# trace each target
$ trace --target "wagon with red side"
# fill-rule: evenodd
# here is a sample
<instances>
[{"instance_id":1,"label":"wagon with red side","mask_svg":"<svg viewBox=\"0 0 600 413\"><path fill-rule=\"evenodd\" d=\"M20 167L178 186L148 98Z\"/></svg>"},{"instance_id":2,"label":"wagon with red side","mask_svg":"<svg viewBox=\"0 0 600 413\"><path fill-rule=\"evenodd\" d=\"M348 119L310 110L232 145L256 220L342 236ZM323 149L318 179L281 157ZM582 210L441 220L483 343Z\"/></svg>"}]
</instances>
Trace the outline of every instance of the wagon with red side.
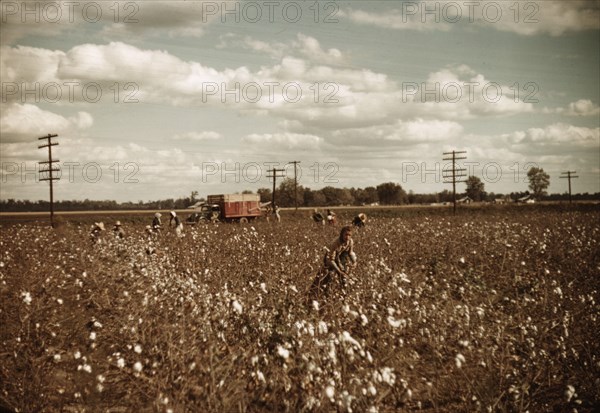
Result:
<instances>
[{"instance_id":1,"label":"wagon with red side","mask_svg":"<svg viewBox=\"0 0 600 413\"><path fill-rule=\"evenodd\" d=\"M220 194L218 195L208 195L206 203L211 206L211 212L213 215L213 221L216 217L219 221L230 222L248 222L264 215L264 204L261 204L259 194Z\"/></svg>"}]
</instances>

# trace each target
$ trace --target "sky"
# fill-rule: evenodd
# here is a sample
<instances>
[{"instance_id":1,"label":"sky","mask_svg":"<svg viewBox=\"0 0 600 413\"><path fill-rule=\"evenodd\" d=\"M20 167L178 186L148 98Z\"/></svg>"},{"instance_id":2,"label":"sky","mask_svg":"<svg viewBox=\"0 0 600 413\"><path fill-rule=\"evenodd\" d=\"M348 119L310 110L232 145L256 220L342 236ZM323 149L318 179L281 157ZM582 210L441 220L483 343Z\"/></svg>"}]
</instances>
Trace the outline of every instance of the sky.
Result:
<instances>
[{"instance_id":1,"label":"sky","mask_svg":"<svg viewBox=\"0 0 600 413\"><path fill-rule=\"evenodd\" d=\"M48 160L48 150L38 138L53 134L52 157L61 179L54 183L55 200L91 200L143 201L184 197L197 190L200 196L272 187L272 168L314 190L327 186L364 188L386 182L398 182L407 192L430 193L452 188L442 177L452 165L445 153L460 152L457 167L481 179L487 192L506 193L528 190L526 171L536 165L550 175L549 193L565 193L569 187L561 173L573 170L572 192L600 192L600 1L222 1L172 1L18 2L1 0L0 67L2 90L0 108L0 199L48 199L48 184L38 162Z\"/></svg>"}]
</instances>

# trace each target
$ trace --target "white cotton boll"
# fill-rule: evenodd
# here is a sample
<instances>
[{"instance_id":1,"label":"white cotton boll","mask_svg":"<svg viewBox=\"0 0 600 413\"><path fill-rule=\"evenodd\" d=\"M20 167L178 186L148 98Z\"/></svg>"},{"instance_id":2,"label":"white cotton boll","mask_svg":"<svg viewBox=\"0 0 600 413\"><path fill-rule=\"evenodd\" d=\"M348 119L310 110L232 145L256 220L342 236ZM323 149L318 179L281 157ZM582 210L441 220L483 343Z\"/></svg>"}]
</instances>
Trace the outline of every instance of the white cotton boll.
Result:
<instances>
[{"instance_id":1,"label":"white cotton boll","mask_svg":"<svg viewBox=\"0 0 600 413\"><path fill-rule=\"evenodd\" d=\"M278 346L277 352L279 356L286 360L289 358L289 350L288 350L281 346Z\"/></svg>"},{"instance_id":2,"label":"white cotton boll","mask_svg":"<svg viewBox=\"0 0 600 413\"><path fill-rule=\"evenodd\" d=\"M266 284L265 283L261 283L260 286L261 289L265 294L268 293L266 286Z\"/></svg>"},{"instance_id":3,"label":"white cotton boll","mask_svg":"<svg viewBox=\"0 0 600 413\"><path fill-rule=\"evenodd\" d=\"M232 306L235 312L239 314L242 314L243 310L243 308L241 304L236 300L235 299L232 303Z\"/></svg>"},{"instance_id":4,"label":"white cotton boll","mask_svg":"<svg viewBox=\"0 0 600 413\"><path fill-rule=\"evenodd\" d=\"M91 332L89 336L89 339L93 341L94 340L96 339L96 334L95 332Z\"/></svg>"},{"instance_id":5,"label":"white cotton boll","mask_svg":"<svg viewBox=\"0 0 600 413\"><path fill-rule=\"evenodd\" d=\"M576 396L575 390L574 386L570 385L567 385L565 392L566 401L569 402L570 402L573 397Z\"/></svg>"},{"instance_id":6,"label":"white cotton boll","mask_svg":"<svg viewBox=\"0 0 600 413\"><path fill-rule=\"evenodd\" d=\"M138 344L137 343L134 347L134 352L140 354L142 353L142 347Z\"/></svg>"},{"instance_id":7,"label":"white cotton boll","mask_svg":"<svg viewBox=\"0 0 600 413\"><path fill-rule=\"evenodd\" d=\"M259 381L266 382L265 378L263 373L259 370L257 373L257 377Z\"/></svg>"},{"instance_id":8,"label":"white cotton boll","mask_svg":"<svg viewBox=\"0 0 600 413\"><path fill-rule=\"evenodd\" d=\"M352 337L351 336L347 331L344 331L342 334L342 341L347 342L356 347L360 349L361 347L360 343Z\"/></svg>"},{"instance_id":9,"label":"white cotton boll","mask_svg":"<svg viewBox=\"0 0 600 413\"><path fill-rule=\"evenodd\" d=\"M121 368L125 367L125 360L123 358L119 358L117 361L117 365L120 369Z\"/></svg>"},{"instance_id":10,"label":"white cotton boll","mask_svg":"<svg viewBox=\"0 0 600 413\"><path fill-rule=\"evenodd\" d=\"M405 319L400 319L398 320L396 319L392 316L388 316L387 319L388 323L393 327L395 328L406 327L407 323Z\"/></svg>"},{"instance_id":11,"label":"white cotton boll","mask_svg":"<svg viewBox=\"0 0 600 413\"><path fill-rule=\"evenodd\" d=\"M135 372L141 372L143 368L142 364L139 361L135 363L133 367Z\"/></svg>"},{"instance_id":12,"label":"white cotton boll","mask_svg":"<svg viewBox=\"0 0 600 413\"><path fill-rule=\"evenodd\" d=\"M25 292L20 295L23 297L23 302L28 305L30 305L32 301L32 298L30 293L29 292Z\"/></svg>"},{"instance_id":13,"label":"white cotton boll","mask_svg":"<svg viewBox=\"0 0 600 413\"><path fill-rule=\"evenodd\" d=\"M319 311L319 305L318 301L314 300L312 302L312 306L315 311Z\"/></svg>"},{"instance_id":14,"label":"white cotton boll","mask_svg":"<svg viewBox=\"0 0 600 413\"><path fill-rule=\"evenodd\" d=\"M352 413L353 411L351 407L352 402L353 398L346 390L342 394L341 399L342 405L345 410L349 413Z\"/></svg>"},{"instance_id":15,"label":"white cotton boll","mask_svg":"<svg viewBox=\"0 0 600 413\"><path fill-rule=\"evenodd\" d=\"M461 256L460 261L463 265L465 263L465 259L466 258L462 257Z\"/></svg>"},{"instance_id":16,"label":"white cotton boll","mask_svg":"<svg viewBox=\"0 0 600 413\"><path fill-rule=\"evenodd\" d=\"M456 355L455 359L455 363L457 368L461 368L464 363L466 362L465 357L461 354L460 353Z\"/></svg>"},{"instance_id":17,"label":"white cotton boll","mask_svg":"<svg viewBox=\"0 0 600 413\"><path fill-rule=\"evenodd\" d=\"M327 323L324 321L319 321L319 327L318 325L319 333L320 334L327 334L328 329L327 328Z\"/></svg>"},{"instance_id":18,"label":"white cotton boll","mask_svg":"<svg viewBox=\"0 0 600 413\"><path fill-rule=\"evenodd\" d=\"M335 395L335 388L332 386L327 386L325 390L325 394L332 402Z\"/></svg>"}]
</instances>

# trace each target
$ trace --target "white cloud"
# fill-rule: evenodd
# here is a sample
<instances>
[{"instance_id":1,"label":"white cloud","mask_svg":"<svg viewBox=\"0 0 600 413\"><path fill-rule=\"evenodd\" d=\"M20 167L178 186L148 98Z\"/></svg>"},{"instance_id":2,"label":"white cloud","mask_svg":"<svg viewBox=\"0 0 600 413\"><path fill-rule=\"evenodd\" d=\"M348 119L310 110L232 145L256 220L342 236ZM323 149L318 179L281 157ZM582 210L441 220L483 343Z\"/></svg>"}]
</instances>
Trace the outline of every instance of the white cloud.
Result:
<instances>
[{"instance_id":1,"label":"white cloud","mask_svg":"<svg viewBox=\"0 0 600 413\"><path fill-rule=\"evenodd\" d=\"M547 34L553 36L559 36L565 33L600 29L600 8L597 1L580 1L504 2L487 2L423 1L402 3L400 8L384 12L374 12L349 8L341 13L357 24L368 25L396 30L437 31L447 31L469 26L511 32L522 35Z\"/></svg>"},{"instance_id":2,"label":"white cloud","mask_svg":"<svg viewBox=\"0 0 600 413\"><path fill-rule=\"evenodd\" d=\"M242 140L242 142L250 145L256 145L263 146L275 149L296 150L315 150L319 148L323 141L323 139L315 135L291 133L283 132L285 133L265 134L252 134L245 136Z\"/></svg>"},{"instance_id":3,"label":"white cloud","mask_svg":"<svg viewBox=\"0 0 600 413\"><path fill-rule=\"evenodd\" d=\"M543 146L547 150L559 148L559 150L568 152L570 148L598 148L600 145L600 128L594 128L580 127L563 123L557 123L541 128L530 128L525 131L520 131L502 135L502 139L508 144L518 146L521 151L527 148L527 151L539 151Z\"/></svg>"},{"instance_id":4,"label":"white cloud","mask_svg":"<svg viewBox=\"0 0 600 413\"><path fill-rule=\"evenodd\" d=\"M43 110L36 105L12 103L12 104L2 105L2 114L0 117L0 129L2 132L2 142L34 141L39 137L47 135L48 133L65 134L72 134L90 128L93 123L93 118L89 113L81 111L75 115L70 117L65 117L52 112Z\"/></svg>"},{"instance_id":5,"label":"white cloud","mask_svg":"<svg viewBox=\"0 0 600 413\"><path fill-rule=\"evenodd\" d=\"M297 46L300 53L313 62L332 63L338 63L342 61L343 57L342 53L339 49L331 48L327 50L323 50L318 40L313 37L301 34L297 34Z\"/></svg>"},{"instance_id":6,"label":"white cloud","mask_svg":"<svg viewBox=\"0 0 600 413\"><path fill-rule=\"evenodd\" d=\"M333 143L340 145L351 145L355 148L360 147L368 148L393 145L400 145L405 148L414 147L417 145L438 143L449 139L454 140L460 139L463 132L463 126L456 122L445 120L427 120L419 118L409 121L397 121L391 124L387 124L358 128L336 130L332 134Z\"/></svg>"},{"instance_id":7,"label":"white cloud","mask_svg":"<svg viewBox=\"0 0 600 413\"><path fill-rule=\"evenodd\" d=\"M583 99L578 100L578 101L570 103L567 110L566 109L566 114L572 116L598 116L600 113L600 107L596 104L594 104L591 100Z\"/></svg>"},{"instance_id":8,"label":"white cloud","mask_svg":"<svg viewBox=\"0 0 600 413\"><path fill-rule=\"evenodd\" d=\"M439 18L437 24L434 19L429 19L434 23L423 23L420 16L421 12L414 13L412 6L420 4L416 2L409 2L413 4L406 4L404 10L393 9L393 10L380 13L361 10L350 9L341 11L341 16L347 17L352 21L359 24L398 30L413 30L422 31L441 30L445 31L450 30L450 24L446 22L440 23Z\"/></svg>"},{"instance_id":9,"label":"white cloud","mask_svg":"<svg viewBox=\"0 0 600 413\"><path fill-rule=\"evenodd\" d=\"M470 119L480 117L495 117L532 112L532 104L516 101L509 86L495 84L465 65L445 68L430 74L426 84L399 85L384 74L364 69L346 69L314 64L302 58L285 56L275 65L262 67L254 73L243 65L233 69L218 70L194 61L183 61L165 51L141 49L124 43L114 42L104 45L85 44L77 46L64 53L28 48L8 48L10 58L3 61L3 69L15 83L24 82L29 85L36 81L53 82L63 86L62 96L64 101L70 95L66 83L71 81L78 82L75 99L90 102L82 92L83 87L97 83L103 92L102 100L109 103L114 97L115 84L122 89L127 85L135 88L133 92L121 90L121 100L134 93L134 99L142 103L157 103L191 107L199 105L233 109L243 111L261 111L282 118L301 121L311 127L336 128L356 127L403 118ZM23 94L16 93L8 97L13 100L23 98ZM45 65L44 70L26 68ZM433 89L437 90L433 97L427 90Z\"/></svg>"},{"instance_id":10,"label":"white cloud","mask_svg":"<svg viewBox=\"0 0 600 413\"><path fill-rule=\"evenodd\" d=\"M212 140L220 140L222 137L220 133L213 131L204 131L200 132L190 132L182 134L177 134L171 137L172 140L181 141L195 141L193 142Z\"/></svg>"},{"instance_id":11,"label":"white cloud","mask_svg":"<svg viewBox=\"0 0 600 413\"><path fill-rule=\"evenodd\" d=\"M111 3L107 2L77 2L24 1L20 2L5 2L2 8L3 14L0 29L2 44L13 44L27 35L47 36L57 36L70 30L76 25L91 30L100 29L100 36L113 39L118 38L134 41L140 40L141 36L200 37L205 34L207 26L219 18L219 13L210 12L219 4L211 1L175 2L156 1ZM237 3L232 1L228 7ZM26 9L29 13L23 13Z\"/></svg>"}]
</instances>

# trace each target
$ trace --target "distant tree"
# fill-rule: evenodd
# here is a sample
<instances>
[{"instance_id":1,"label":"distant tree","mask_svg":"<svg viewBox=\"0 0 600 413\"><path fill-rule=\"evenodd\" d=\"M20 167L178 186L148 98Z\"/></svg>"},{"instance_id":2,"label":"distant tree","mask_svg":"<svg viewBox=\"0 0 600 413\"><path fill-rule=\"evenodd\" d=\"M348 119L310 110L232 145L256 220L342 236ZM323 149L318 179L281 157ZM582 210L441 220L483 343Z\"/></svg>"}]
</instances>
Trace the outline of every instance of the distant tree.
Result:
<instances>
[{"instance_id":1,"label":"distant tree","mask_svg":"<svg viewBox=\"0 0 600 413\"><path fill-rule=\"evenodd\" d=\"M444 189L443 191L438 194L438 202L452 202L453 200L453 193L447 189Z\"/></svg>"},{"instance_id":2,"label":"distant tree","mask_svg":"<svg viewBox=\"0 0 600 413\"><path fill-rule=\"evenodd\" d=\"M392 182L387 182L389 183L384 183L377 186L378 200L383 204L401 204L407 200L407 196L405 192L400 185Z\"/></svg>"},{"instance_id":3,"label":"distant tree","mask_svg":"<svg viewBox=\"0 0 600 413\"><path fill-rule=\"evenodd\" d=\"M243 189L242 194L253 194L253 191L251 190L244 190Z\"/></svg>"},{"instance_id":4,"label":"distant tree","mask_svg":"<svg viewBox=\"0 0 600 413\"><path fill-rule=\"evenodd\" d=\"M192 205L196 203L199 192L195 190L190 192L192 193L191 194L189 200L190 205Z\"/></svg>"},{"instance_id":5,"label":"distant tree","mask_svg":"<svg viewBox=\"0 0 600 413\"><path fill-rule=\"evenodd\" d=\"M327 203L325 197L321 191L314 191L309 188L303 188L303 194L304 206L317 207L323 206Z\"/></svg>"},{"instance_id":6,"label":"distant tree","mask_svg":"<svg viewBox=\"0 0 600 413\"><path fill-rule=\"evenodd\" d=\"M548 174L544 172L543 168L531 167L527 173L529 181L529 188L533 193L534 198L539 199L547 194L546 190L550 183L550 178Z\"/></svg>"},{"instance_id":7,"label":"distant tree","mask_svg":"<svg viewBox=\"0 0 600 413\"><path fill-rule=\"evenodd\" d=\"M484 184L481 179L475 176L469 176L466 181L466 195L475 201L479 202L479 201L483 200L483 196L485 195L484 190Z\"/></svg>"},{"instance_id":8,"label":"distant tree","mask_svg":"<svg viewBox=\"0 0 600 413\"><path fill-rule=\"evenodd\" d=\"M372 204L378 202L378 198L377 189L374 187L368 187L363 189L359 188L355 189L351 189L350 192L354 199L354 203L358 205L367 205Z\"/></svg>"},{"instance_id":9,"label":"distant tree","mask_svg":"<svg viewBox=\"0 0 600 413\"><path fill-rule=\"evenodd\" d=\"M267 188L259 188L257 191L257 193L260 197L260 201L263 202L267 202L272 200L272 193L271 189Z\"/></svg>"},{"instance_id":10,"label":"distant tree","mask_svg":"<svg viewBox=\"0 0 600 413\"><path fill-rule=\"evenodd\" d=\"M290 178L285 178L280 184L277 191L277 204L281 206L287 207L291 207L295 205L294 200L295 195L296 197L296 201L298 206L302 206L304 202L304 191L303 187L299 184L295 189L295 183L294 179Z\"/></svg>"}]
</instances>

